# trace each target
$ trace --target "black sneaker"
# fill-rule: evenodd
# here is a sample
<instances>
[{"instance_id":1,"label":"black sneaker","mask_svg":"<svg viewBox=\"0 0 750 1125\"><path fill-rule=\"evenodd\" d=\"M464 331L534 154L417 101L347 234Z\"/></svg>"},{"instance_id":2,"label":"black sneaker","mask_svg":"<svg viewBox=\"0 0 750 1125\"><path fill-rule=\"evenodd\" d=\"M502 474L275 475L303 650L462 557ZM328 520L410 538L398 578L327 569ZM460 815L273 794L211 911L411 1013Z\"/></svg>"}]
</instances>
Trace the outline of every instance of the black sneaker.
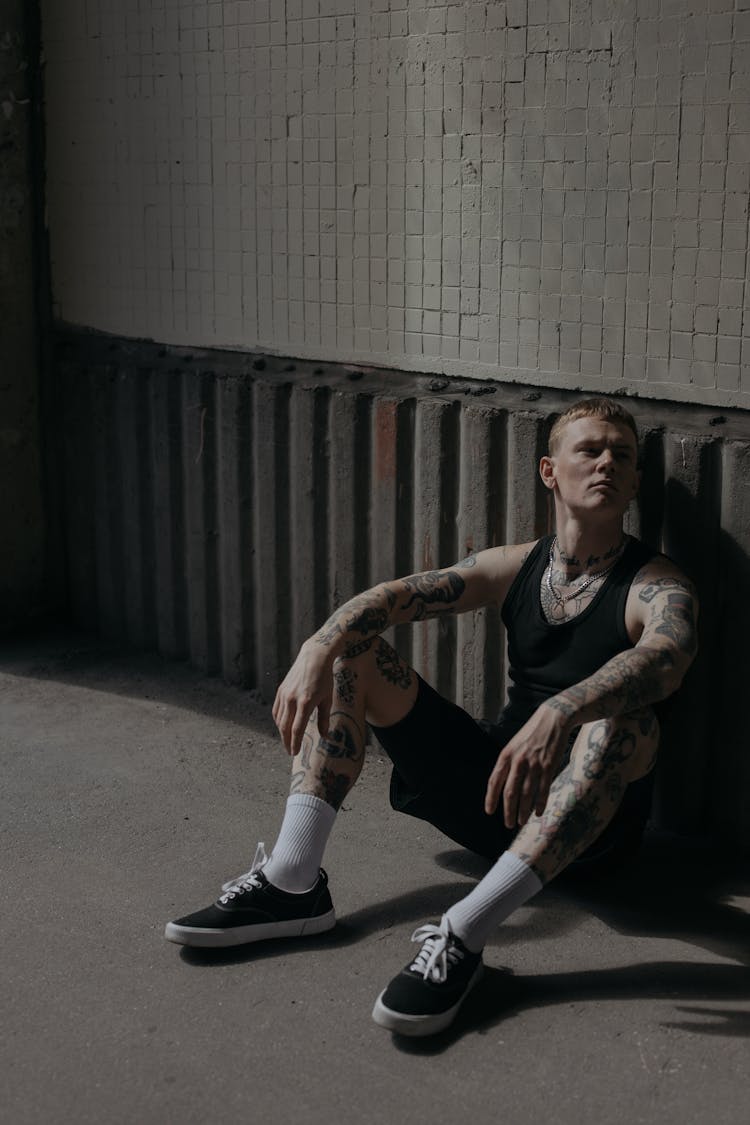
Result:
<instances>
[{"instance_id":1,"label":"black sneaker","mask_svg":"<svg viewBox=\"0 0 750 1125\"><path fill-rule=\"evenodd\" d=\"M417 957L395 977L377 1000L372 1013L374 1021L381 1026L405 1036L426 1036L442 1031L450 1025L468 994L481 977L483 969L481 953L471 953L457 937L450 932L445 916L439 927L430 924L417 928L411 940L423 943Z\"/></svg>"},{"instance_id":2,"label":"black sneaker","mask_svg":"<svg viewBox=\"0 0 750 1125\"><path fill-rule=\"evenodd\" d=\"M270 884L261 869L266 860L264 848L260 843L251 870L222 886L223 893L212 906L166 924L165 939L181 944L196 947L225 947L275 938L314 935L330 929L335 925L335 913L328 888L326 873L321 869L315 885L308 891L300 894L286 892Z\"/></svg>"}]
</instances>

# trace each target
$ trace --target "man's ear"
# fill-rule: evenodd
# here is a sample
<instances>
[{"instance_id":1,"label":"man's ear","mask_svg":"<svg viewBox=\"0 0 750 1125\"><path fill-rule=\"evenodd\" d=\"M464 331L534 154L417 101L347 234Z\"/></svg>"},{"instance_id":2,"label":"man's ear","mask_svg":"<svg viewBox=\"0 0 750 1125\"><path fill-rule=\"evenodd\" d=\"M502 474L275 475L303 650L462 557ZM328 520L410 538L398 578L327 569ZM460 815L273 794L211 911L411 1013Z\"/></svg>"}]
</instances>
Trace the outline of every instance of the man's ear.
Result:
<instances>
[{"instance_id":1,"label":"man's ear","mask_svg":"<svg viewBox=\"0 0 750 1125\"><path fill-rule=\"evenodd\" d=\"M541 478L545 486L549 489L553 489L555 482L555 471L554 460L550 455L545 455L540 459L539 470Z\"/></svg>"}]
</instances>

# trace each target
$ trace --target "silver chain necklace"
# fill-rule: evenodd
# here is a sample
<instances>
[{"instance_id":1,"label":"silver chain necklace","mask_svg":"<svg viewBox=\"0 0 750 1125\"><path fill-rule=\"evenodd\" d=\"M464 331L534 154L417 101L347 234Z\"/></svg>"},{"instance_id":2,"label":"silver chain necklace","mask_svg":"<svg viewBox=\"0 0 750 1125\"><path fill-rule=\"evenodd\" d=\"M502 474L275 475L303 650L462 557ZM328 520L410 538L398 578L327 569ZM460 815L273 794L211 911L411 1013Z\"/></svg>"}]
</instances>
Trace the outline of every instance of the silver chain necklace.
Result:
<instances>
[{"instance_id":1,"label":"silver chain necklace","mask_svg":"<svg viewBox=\"0 0 750 1125\"><path fill-rule=\"evenodd\" d=\"M606 576L614 567L617 563L627 540L624 538L617 551L614 561L605 569L587 578L582 582L570 593L566 595L559 594L552 582L552 572L554 557L554 551L558 541L555 535L550 548L549 561L546 577L546 584L550 593L558 606L562 607L571 600L577 597L594 582Z\"/></svg>"}]
</instances>

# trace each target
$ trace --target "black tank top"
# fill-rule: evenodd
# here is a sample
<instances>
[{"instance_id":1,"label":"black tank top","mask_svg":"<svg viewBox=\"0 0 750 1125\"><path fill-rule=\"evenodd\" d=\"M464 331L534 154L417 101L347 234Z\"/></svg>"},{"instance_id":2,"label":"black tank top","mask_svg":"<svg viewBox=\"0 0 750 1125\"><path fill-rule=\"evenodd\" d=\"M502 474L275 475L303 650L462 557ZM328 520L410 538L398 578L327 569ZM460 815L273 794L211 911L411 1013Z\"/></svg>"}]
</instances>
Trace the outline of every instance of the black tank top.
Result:
<instances>
[{"instance_id":1,"label":"black tank top","mask_svg":"<svg viewBox=\"0 0 750 1125\"><path fill-rule=\"evenodd\" d=\"M508 650L510 669L509 702L502 716L506 719L522 724L543 701L591 675L618 653L633 647L625 626L625 605L632 581L637 572L656 552L641 541L631 538L617 563L588 606L577 616L559 624L550 625L542 612L540 586L549 558L552 536L544 536L535 546L519 571L504 601L501 615L508 632Z\"/></svg>"}]
</instances>

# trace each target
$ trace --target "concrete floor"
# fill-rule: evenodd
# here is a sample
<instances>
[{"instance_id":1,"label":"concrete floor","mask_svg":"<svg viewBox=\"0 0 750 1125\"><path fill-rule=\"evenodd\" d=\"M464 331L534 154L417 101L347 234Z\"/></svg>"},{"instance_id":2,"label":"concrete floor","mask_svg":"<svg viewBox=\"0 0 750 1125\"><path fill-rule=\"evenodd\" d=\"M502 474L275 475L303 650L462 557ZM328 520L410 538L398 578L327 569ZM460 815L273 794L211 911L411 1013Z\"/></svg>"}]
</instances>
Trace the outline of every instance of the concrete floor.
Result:
<instances>
[{"instance_id":1,"label":"concrete floor","mask_svg":"<svg viewBox=\"0 0 750 1125\"><path fill-rule=\"evenodd\" d=\"M339 818L326 859L340 923L330 936L216 953L183 951L162 939L164 921L213 900L222 881L249 866L258 838L272 845L286 790L288 762L272 727L269 710L242 693L178 665L112 650L80 636L55 634L0 649L1 746L0 839L6 905L2 913L3 1016L0 1022L0 1116L11 1125L129 1123L144 1125L253 1122L496 1122L506 1125L629 1122L746 1124L750 1067L750 881L746 867L705 843L654 834L630 874L599 885L559 882L513 916L486 949L487 976L449 1032L431 1041L398 1041L369 1020L374 996L410 956L409 935L422 920L435 919L483 871L479 861L455 848L430 827L394 814L386 803L388 767L376 751Z\"/></svg>"}]
</instances>

